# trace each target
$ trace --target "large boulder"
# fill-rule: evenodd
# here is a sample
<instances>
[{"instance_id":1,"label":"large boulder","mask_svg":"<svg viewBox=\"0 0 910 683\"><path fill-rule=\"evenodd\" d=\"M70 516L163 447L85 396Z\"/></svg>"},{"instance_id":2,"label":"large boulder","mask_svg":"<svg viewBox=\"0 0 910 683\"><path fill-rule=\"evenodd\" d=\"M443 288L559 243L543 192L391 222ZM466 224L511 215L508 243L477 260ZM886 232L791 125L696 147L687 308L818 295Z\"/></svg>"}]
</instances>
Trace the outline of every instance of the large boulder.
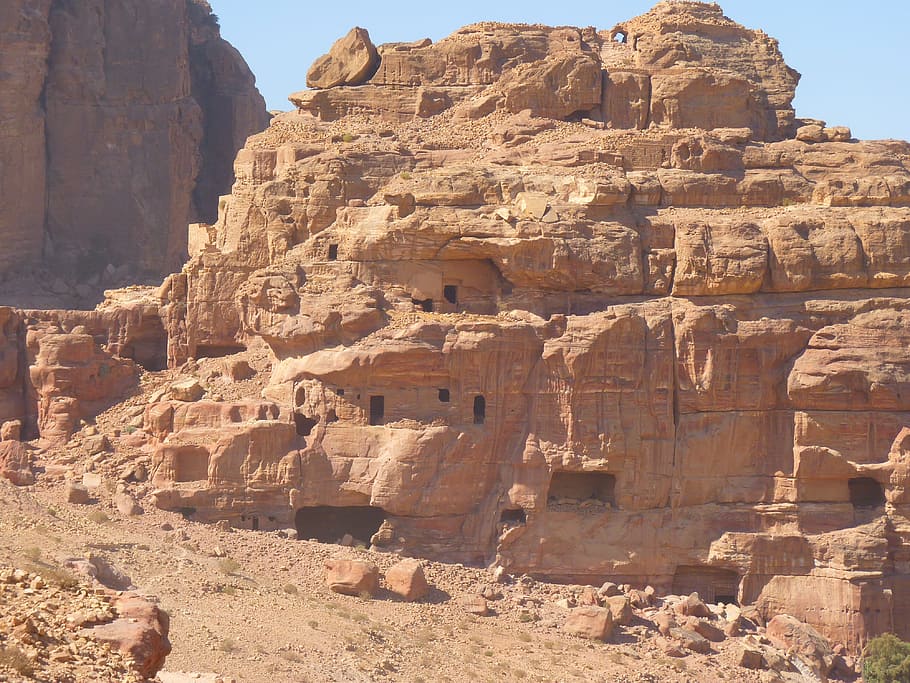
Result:
<instances>
[{"instance_id":1,"label":"large boulder","mask_svg":"<svg viewBox=\"0 0 910 683\"><path fill-rule=\"evenodd\" d=\"M326 572L326 582L331 591L341 594L356 596L367 596L372 597L377 591L379 580L379 569L374 565L365 561L341 559L327 560L325 564Z\"/></svg>"},{"instance_id":2,"label":"large boulder","mask_svg":"<svg viewBox=\"0 0 910 683\"><path fill-rule=\"evenodd\" d=\"M83 634L100 641L109 643L111 647L134 660L137 671L152 679L163 666L166 658L171 651L171 645L168 639L169 625L169 616L148 600L135 594L125 594L114 599L112 605L118 617L112 622L84 630Z\"/></svg>"},{"instance_id":3,"label":"large boulder","mask_svg":"<svg viewBox=\"0 0 910 683\"><path fill-rule=\"evenodd\" d=\"M580 607L572 610L563 627L566 633L588 639L606 641L611 637L613 630L613 620L609 609L594 607Z\"/></svg>"},{"instance_id":4,"label":"large boulder","mask_svg":"<svg viewBox=\"0 0 910 683\"><path fill-rule=\"evenodd\" d=\"M362 85L375 73L380 61L379 55L366 30L355 26L348 33L333 44L328 53L318 58L309 69L306 80L307 87L321 89L345 85Z\"/></svg>"},{"instance_id":5,"label":"large boulder","mask_svg":"<svg viewBox=\"0 0 910 683\"><path fill-rule=\"evenodd\" d=\"M833 662L833 652L827 640L812 627L789 615L781 614L771 619L766 628L766 634L771 643L777 647L793 655L797 656L812 669L815 674L824 679L830 670Z\"/></svg>"},{"instance_id":6,"label":"large boulder","mask_svg":"<svg viewBox=\"0 0 910 683\"><path fill-rule=\"evenodd\" d=\"M35 483L35 477L31 467L31 455L26 445L18 441L2 441L0 445L0 477L5 478L17 486L27 486Z\"/></svg>"},{"instance_id":7,"label":"large boulder","mask_svg":"<svg viewBox=\"0 0 910 683\"><path fill-rule=\"evenodd\" d=\"M429 587L422 566L418 560L408 559L400 562L389 569L384 576L387 589L407 601L417 601L428 595Z\"/></svg>"}]
</instances>

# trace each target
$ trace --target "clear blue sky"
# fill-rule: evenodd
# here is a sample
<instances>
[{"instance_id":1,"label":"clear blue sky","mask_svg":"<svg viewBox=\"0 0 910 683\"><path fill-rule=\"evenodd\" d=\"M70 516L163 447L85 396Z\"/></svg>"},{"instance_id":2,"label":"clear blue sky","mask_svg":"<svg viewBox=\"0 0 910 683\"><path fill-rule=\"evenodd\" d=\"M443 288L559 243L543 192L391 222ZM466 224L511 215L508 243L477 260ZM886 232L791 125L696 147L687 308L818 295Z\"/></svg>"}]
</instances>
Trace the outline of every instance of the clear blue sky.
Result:
<instances>
[{"instance_id":1,"label":"clear blue sky","mask_svg":"<svg viewBox=\"0 0 910 683\"><path fill-rule=\"evenodd\" d=\"M858 3L845 0L728 0L720 3L728 16L750 28L760 28L779 40L786 61L803 75L796 98L797 115L825 119L831 125L850 125L856 137L864 139L896 138L910 140L910 0L866 0ZM305 87L305 75L311 63L355 24L368 29L374 43L409 41L427 37L437 40L466 24L486 20L611 28L615 24L647 11L657 0L562 0L543 2L532 0L461 0L438 2L347 0L341 4L295 0L209 0L221 22L223 35L241 51L253 70L270 109L290 109L286 96Z\"/></svg>"}]
</instances>

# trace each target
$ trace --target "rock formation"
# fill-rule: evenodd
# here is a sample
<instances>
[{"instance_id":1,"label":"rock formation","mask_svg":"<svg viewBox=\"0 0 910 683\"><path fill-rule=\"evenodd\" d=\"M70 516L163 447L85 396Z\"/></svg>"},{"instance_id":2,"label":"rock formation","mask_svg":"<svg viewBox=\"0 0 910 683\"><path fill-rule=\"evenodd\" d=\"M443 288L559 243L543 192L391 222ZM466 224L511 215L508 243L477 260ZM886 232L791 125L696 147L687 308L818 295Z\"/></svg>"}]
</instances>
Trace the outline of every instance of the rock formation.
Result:
<instances>
[{"instance_id":1,"label":"rock formation","mask_svg":"<svg viewBox=\"0 0 910 683\"><path fill-rule=\"evenodd\" d=\"M41 344L105 346L77 360L118 380L129 375L104 354L202 377L201 367L266 346L272 363L267 387L240 382L231 399L153 396L143 413L157 506L201 519L267 530L296 524L299 537L333 541L344 536L408 555L502 567L505 572L597 585L607 580L728 603L754 604L764 619L787 612L856 652L871 635L891 629L906 638L910 621L910 391L907 386L910 258L910 143L853 141L847 129L796 118L791 105L798 75L785 64L773 39L735 24L714 4L663 1L647 14L607 30L492 24L471 25L443 41L378 46L378 68L362 68L372 44L355 30L318 63L310 83L331 86L291 96L299 111L279 116L236 156L234 192L222 201L217 222L190 230L191 261L157 290L119 292L94 313L0 312L0 421L34 415L35 398L55 396L40 367L70 367ZM67 431L68 419L28 418L26 428L54 438ZM91 397L57 392L89 406ZM41 337L50 320L61 332Z\"/></svg>"},{"instance_id":2,"label":"rock formation","mask_svg":"<svg viewBox=\"0 0 910 683\"><path fill-rule=\"evenodd\" d=\"M216 20L205 0L169 0L151 3L134 0L92 0L76 3L53 0L9 0L0 10L0 85L4 94L0 107L0 173L4 179L0 193L0 281L13 274L20 279L30 268L48 266L52 289L56 278L96 290L121 276L161 275L181 265L186 248L186 224L195 220L212 220L220 194L227 192L232 181L231 162L248 135L263 130L269 117L243 57L220 37ZM55 295L68 294L69 288L57 283Z\"/></svg>"}]
</instances>

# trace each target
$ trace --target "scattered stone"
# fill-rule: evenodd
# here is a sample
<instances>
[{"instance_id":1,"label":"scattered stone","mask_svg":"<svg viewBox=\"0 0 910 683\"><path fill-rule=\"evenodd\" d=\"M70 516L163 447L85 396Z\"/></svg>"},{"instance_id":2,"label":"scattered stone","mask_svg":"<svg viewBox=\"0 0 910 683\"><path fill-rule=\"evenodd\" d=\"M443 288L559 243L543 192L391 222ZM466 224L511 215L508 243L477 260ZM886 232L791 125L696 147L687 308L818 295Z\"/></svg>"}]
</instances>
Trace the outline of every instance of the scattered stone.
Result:
<instances>
[{"instance_id":1,"label":"scattered stone","mask_svg":"<svg viewBox=\"0 0 910 683\"><path fill-rule=\"evenodd\" d=\"M627 625L631 623L633 615L632 605L629 597L624 595L616 595L606 599L605 603L611 614L612 620L614 624Z\"/></svg>"},{"instance_id":2,"label":"scattered stone","mask_svg":"<svg viewBox=\"0 0 910 683\"><path fill-rule=\"evenodd\" d=\"M722 629L708 621L701 619L690 617L687 622L685 627L698 633L711 642L723 642L726 638Z\"/></svg>"},{"instance_id":3,"label":"scattered stone","mask_svg":"<svg viewBox=\"0 0 910 683\"><path fill-rule=\"evenodd\" d=\"M677 626L676 622L671 613L661 611L654 616L654 622L662 636L668 637L671 635L671 631Z\"/></svg>"},{"instance_id":4,"label":"scattered stone","mask_svg":"<svg viewBox=\"0 0 910 683\"><path fill-rule=\"evenodd\" d=\"M734 650L733 658L737 665L744 668L757 670L765 667L765 663L763 653L758 649L745 645L737 645Z\"/></svg>"},{"instance_id":5,"label":"scattered stone","mask_svg":"<svg viewBox=\"0 0 910 683\"><path fill-rule=\"evenodd\" d=\"M490 611L489 606L486 599L479 595L475 594L460 596L458 602L459 606L468 613L477 616L490 616Z\"/></svg>"},{"instance_id":6,"label":"scattered stone","mask_svg":"<svg viewBox=\"0 0 910 683\"><path fill-rule=\"evenodd\" d=\"M198 379L190 377L175 382L171 384L167 392L167 396L172 400L184 402L195 402L201 400L205 393L205 390L200 383Z\"/></svg>"},{"instance_id":7,"label":"scattered stone","mask_svg":"<svg viewBox=\"0 0 910 683\"><path fill-rule=\"evenodd\" d=\"M22 424L21 420L12 420L1 423L0 426L0 442L7 441L18 441L21 439L22 429Z\"/></svg>"},{"instance_id":8,"label":"scattered stone","mask_svg":"<svg viewBox=\"0 0 910 683\"><path fill-rule=\"evenodd\" d=\"M576 604L582 606L600 606L601 604L597 591L593 586L585 586L576 598Z\"/></svg>"},{"instance_id":9,"label":"scattered stone","mask_svg":"<svg viewBox=\"0 0 910 683\"><path fill-rule=\"evenodd\" d=\"M87 487L81 484L70 481L66 483L64 490L64 495L65 499L68 503L82 505L91 504L91 497Z\"/></svg>"},{"instance_id":10,"label":"scattered stone","mask_svg":"<svg viewBox=\"0 0 910 683\"><path fill-rule=\"evenodd\" d=\"M685 616L690 616L708 618L713 615L707 605L703 602L697 593L692 593L676 604L675 608L678 614Z\"/></svg>"},{"instance_id":11,"label":"scattered stone","mask_svg":"<svg viewBox=\"0 0 910 683\"><path fill-rule=\"evenodd\" d=\"M611 582L605 582L598 591L601 596L605 598L620 595L621 592L616 584Z\"/></svg>"},{"instance_id":12,"label":"scattered stone","mask_svg":"<svg viewBox=\"0 0 910 683\"><path fill-rule=\"evenodd\" d=\"M100 474L93 472L85 472L82 476L82 485L90 490L97 490L103 485L103 479Z\"/></svg>"},{"instance_id":13,"label":"scattered stone","mask_svg":"<svg viewBox=\"0 0 910 683\"><path fill-rule=\"evenodd\" d=\"M775 646L784 651L794 653L803 659L812 669L815 674L824 679L830 671L833 661L833 653L827 640L812 627L789 615L776 615L768 624L766 630L767 637Z\"/></svg>"},{"instance_id":14,"label":"scattered stone","mask_svg":"<svg viewBox=\"0 0 910 683\"><path fill-rule=\"evenodd\" d=\"M17 486L28 486L35 483L35 477L32 467L32 457L27 445L18 441L1 441L0 446L0 478L4 478Z\"/></svg>"},{"instance_id":15,"label":"scattered stone","mask_svg":"<svg viewBox=\"0 0 910 683\"><path fill-rule=\"evenodd\" d=\"M115 508L122 514L126 516L137 516L142 514L143 510L136 499L127 493L120 492L114 495L112 499Z\"/></svg>"},{"instance_id":16,"label":"scattered stone","mask_svg":"<svg viewBox=\"0 0 910 683\"><path fill-rule=\"evenodd\" d=\"M692 630L684 628L673 628L670 632L672 637L679 641L682 647L688 650L702 654L707 654L711 652L711 646L709 641L698 633Z\"/></svg>"}]
</instances>

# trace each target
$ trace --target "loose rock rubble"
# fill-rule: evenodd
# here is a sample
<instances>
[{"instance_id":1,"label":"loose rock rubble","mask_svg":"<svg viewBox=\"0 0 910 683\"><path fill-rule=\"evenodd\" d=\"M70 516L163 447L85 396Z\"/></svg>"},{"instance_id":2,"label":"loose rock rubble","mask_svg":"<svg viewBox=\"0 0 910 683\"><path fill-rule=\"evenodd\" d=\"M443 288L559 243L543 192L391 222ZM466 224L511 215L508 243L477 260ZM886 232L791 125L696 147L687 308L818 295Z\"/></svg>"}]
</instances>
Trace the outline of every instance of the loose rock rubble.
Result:
<instances>
[{"instance_id":1,"label":"loose rock rubble","mask_svg":"<svg viewBox=\"0 0 910 683\"><path fill-rule=\"evenodd\" d=\"M156 675L170 649L167 639L167 621L153 605L138 596L119 596L111 591L87 589L63 571L49 569L45 574L0 566L0 681L44 681L50 683L80 683L84 681L109 681L113 683L143 683Z\"/></svg>"}]
</instances>

